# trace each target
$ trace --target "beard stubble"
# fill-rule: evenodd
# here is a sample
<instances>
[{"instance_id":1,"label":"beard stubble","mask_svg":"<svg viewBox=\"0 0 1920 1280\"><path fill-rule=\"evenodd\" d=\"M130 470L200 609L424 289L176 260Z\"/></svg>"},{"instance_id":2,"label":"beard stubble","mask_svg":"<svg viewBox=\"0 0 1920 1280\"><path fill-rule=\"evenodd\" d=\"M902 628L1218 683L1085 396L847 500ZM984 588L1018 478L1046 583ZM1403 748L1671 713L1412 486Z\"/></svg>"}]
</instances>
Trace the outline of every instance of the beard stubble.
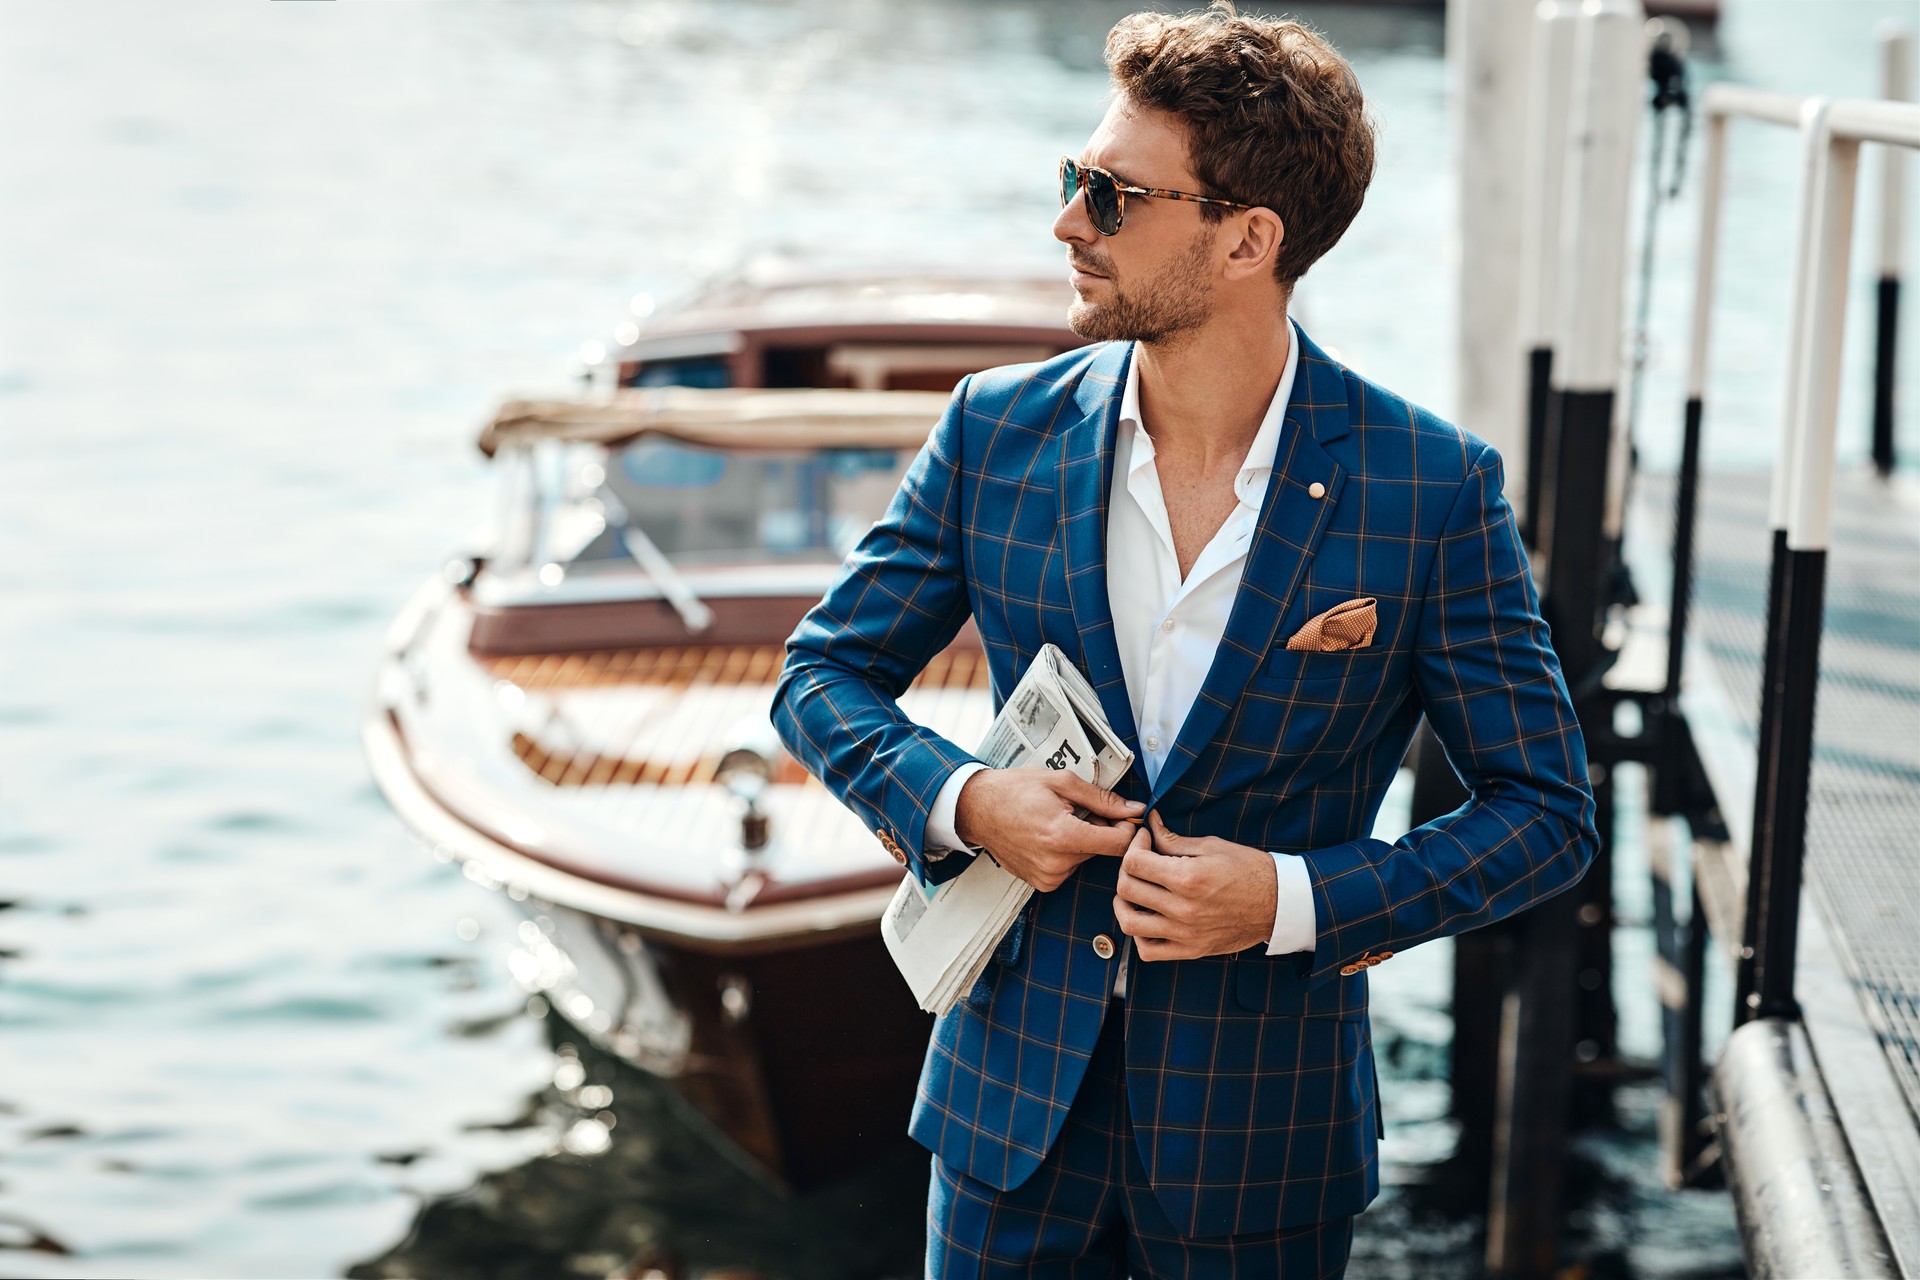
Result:
<instances>
[{"instance_id":1,"label":"beard stubble","mask_svg":"<svg viewBox=\"0 0 1920 1280\"><path fill-rule=\"evenodd\" d=\"M1068 323L1075 333L1091 341L1132 340L1147 343L1162 343L1200 327L1210 318L1212 298L1208 267L1212 246L1211 229L1203 227L1185 255L1168 263L1151 278L1136 284L1125 284L1114 275L1111 261L1070 254L1070 260L1086 263L1107 276L1112 296L1100 303L1077 298L1069 310Z\"/></svg>"}]
</instances>

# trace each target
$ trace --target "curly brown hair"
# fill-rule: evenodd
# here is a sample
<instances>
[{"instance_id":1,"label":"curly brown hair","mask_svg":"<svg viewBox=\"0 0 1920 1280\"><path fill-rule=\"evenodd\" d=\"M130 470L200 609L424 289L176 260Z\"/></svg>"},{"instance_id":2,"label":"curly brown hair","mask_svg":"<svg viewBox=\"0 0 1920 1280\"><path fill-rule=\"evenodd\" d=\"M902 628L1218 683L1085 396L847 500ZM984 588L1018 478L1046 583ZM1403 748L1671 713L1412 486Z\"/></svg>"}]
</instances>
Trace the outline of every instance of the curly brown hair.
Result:
<instances>
[{"instance_id":1,"label":"curly brown hair","mask_svg":"<svg viewBox=\"0 0 1920 1280\"><path fill-rule=\"evenodd\" d=\"M1290 294L1295 281L1336 243L1358 213L1374 169L1374 130L1353 68L1321 34L1294 20L1273 20L1239 15L1230 0L1216 0L1207 11L1177 15L1143 11L1121 19L1108 34L1104 56L1117 90L1131 102L1179 116L1189 129L1191 162L1205 194L1271 209L1283 220L1284 240L1275 265L1275 277ZM1201 216L1216 222L1228 215L1223 206L1201 205Z\"/></svg>"}]
</instances>

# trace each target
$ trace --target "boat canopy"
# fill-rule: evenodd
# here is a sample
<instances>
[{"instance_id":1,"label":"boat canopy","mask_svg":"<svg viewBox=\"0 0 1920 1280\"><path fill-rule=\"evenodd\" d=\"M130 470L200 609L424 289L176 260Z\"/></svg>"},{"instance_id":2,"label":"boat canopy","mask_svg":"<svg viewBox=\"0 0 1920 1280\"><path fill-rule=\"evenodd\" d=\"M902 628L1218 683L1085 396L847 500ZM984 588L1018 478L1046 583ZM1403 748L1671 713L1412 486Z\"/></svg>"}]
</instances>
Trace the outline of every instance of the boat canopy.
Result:
<instances>
[{"instance_id":1,"label":"boat canopy","mask_svg":"<svg viewBox=\"0 0 1920 1280\"><path fill-rule=\"evenodd\" d=\"M651 434L694 446L741 451L800 450L832 448L885 450L921 447L948 403L948 392L817 389L714 389L662 387L625 389L593 399L517 399L504 402L479 435L478 446L490 458L502 447L526 446L541 440L570 440L619 447Z\"/></svg>"}]
</instances>

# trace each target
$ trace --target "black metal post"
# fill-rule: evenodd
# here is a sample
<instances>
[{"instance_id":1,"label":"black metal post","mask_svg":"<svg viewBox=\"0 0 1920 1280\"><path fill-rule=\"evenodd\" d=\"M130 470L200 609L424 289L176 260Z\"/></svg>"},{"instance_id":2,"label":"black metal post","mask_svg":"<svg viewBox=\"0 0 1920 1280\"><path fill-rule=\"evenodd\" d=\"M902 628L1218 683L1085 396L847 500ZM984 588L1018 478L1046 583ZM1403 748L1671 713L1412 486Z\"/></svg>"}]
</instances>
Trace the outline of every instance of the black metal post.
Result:
<instances>
[{"instance_id":1,"label":"black metal post","mask_svg":"<svg viewBox=\"0 0 1920 1280\"><path fill-rule=\"evenodd\" d=\"M1487 1225L1487 1270L1497 1277L1545 1277L1558 1274L1568 1117L1572 1082L1573 1010L1568 994L1575 982L1578 897L1564 892L1526 913L1503 1023L1492 1180Z\"/></svg>"},{"instance_id":2,"label":"black metal post","mask_svg":"<svg viewBox=\"0 0 1920 1280\"><path fill-rule=\"evenodd\" d=\"M1462 934L1454 938L1452 1012L1454 1025L1449 1050L1450 1112L1460 1132L1450 1166L1457 1176L1448 1179L1459 1192L1458 1201L1451 1207L1464 1214L1485 1213L1494 1157L1494 1136L1498 1114L1503 1007L1515 977L1513 954L1517 927L1512 920Z\"/></svg>"},{"instance_id":3,"label":"black metal post","mask_svg":"<svg viewBox=\"0 0 1920 1280\"><path fill-rule=\"evenodd\" d=\"M1673 1120L1678 1130L1676 1152L1682 1161L1680 1172L1682 1180L1691 1182L1699 1177L1707 1138L1704 1130L1706 1077L1703 1053L1703 1024L1705 969L1709 932L1707 916L1697 874L1691 875L1692 887L1689 919L1685 929L1682 974L1686 1005L1681 1018L1680 1069L1675 1086L1677 1104Z\"/></svg>"},{"instance_id":4,"label":"black metal post","mask_svg":"<svg viewBox=\"0 0 1920 1280\"><path fill-rule=\"evenodd\" d=\"M1740 952L1735 972L1735 1026L1749 1020L1755 1006L1756 966L1761 920L1766 908L1766 868L1771 847L1776 773L1774 759L1780 690L1784 680L1788 628L1786 616L1786 580L1788 557L1785 528L1773 529L1766 615L1766 636L1763 648L1759 717L1757 723L1755 788Z\"/></svg>"},{"instance_id":5,"label":"black metal post","mask_svg":"<svg viewBox=\"0 0 1920 1280\"><path fill-rule=\"evenodd\" d=\"M1488 1226L1487 1269L1497 1277L1549 1275L1557 1268L1563 1181L1577 1033L1585 1034L1579 979L1583 968L1610 970L1610 961L1595 962L1595 948L1607 946L1604 929L1584 929L1582 916L1610 917L1610 898L1596 898L1593 884L1562 894L1527 913L1503 1018ZM1541 512L1549 579L1542 610L1589 742L1609 730L1610 702L1597 684L1606 653L1600 630L1610 579L1604 523L1614 392L1555 389L1548 412L1548 448L1554 480Z\"/></svg>"},{"instance_id":6,"label":"black metal post","mask_svg":"<svg viewBox=\"0 0 1920 1280\"><path fill-rule=\"evenodd\" d=\"M1894 432L1894 398L1900 283L1899 277L1883 277L1878 281L1876 343L1872 429L1872 457L1877 471L1884 476L1892 474L1896 463Z\"/></svg>"},{"instance_id":7,"label":"black metal post","mask_svg":"<svg viewBox=\"0 0 1920 1280\"><path fill-rule=\"evenodd\" d=\"M1746 998L1750 1018L1798 1018L1798 1007L1793 995L1800 895L1803 882L1806 824L1812 760L1820 639L1822 631L1826 550L1822 549L1788 549L1785 573L1783 680L1777 694L1770 823L1763 861L1752 869L1761 878L1761 910L1753 956L1754 990Z\"/></svg>"},{"instance_id":8,"label":"black metal post","mask_svg":"<svg viewBox=\"0 0 1920 1280\"><path fill-rule=\"evenodd\" d=\"M1568 895L1578 897L1577 919L1574 1057L1581 1064L1612 1064L1617 1057L1617 1011L1612 994L1613 876L1615 841L1616 793L1613 762L1594 760L1589 767L1600 847L1582 882ZM1581 1077L1573 1093L1572 1120L1581 1127L1610 1125L1615 1118L1611 1073L1604 1070Z\"/></svg>"},{"instance_id":9,"label":"black metal post","mask_svg":"<svg viewBox=\"0 0 1920 1280\"><path fill-rule=\"evenodd\" d=\"M1676 486L1672 544L1672 565L1665 681L1658 722L1654 726L1656 749L1652 811L1667 817L1680 811L1685 802L1684 775L1689 763L1684 759L1684 727L1679 707L1691 597L1697 517L1703 405L1700 396L1690 396L1685 406L1682 455Z\"/></svg>"},{"instance_id":10,"label":"black metal post","mask_svg":"<svg viewBox=\"0 0 1920 1280\"><path fill-rule=\"evenodd\" d=\"M1662 1082L1666 1092L1660 1111L1661 1155L1669 1186L1679 1185L1675 1169L1684 1163L1679 1151L1677 1108L1684 1069L1683 1023L1687 994L1680 979L1686 932L1674 909L1674 867L1679 860L1673 845L1674 822L1654 819L1647 822L1644 836L1650 876L1653 935L1656 949L1653 966L1654 990L1661 1007L1663 1051L1661 1065Z\"/></svg>"},{"instance_id":11,"label":"black metal post","mask_svg":"<svg viewBox=\"0 0 1920 1280\"><path fill-rule=\"evenodd\" d=\"M1578 701L1600 669L1604 650L1601 640L1602 611L1610 578L1604 523L1614 392L1564 390L1556 393L1557 449L1550 441L1549 448L1556 456L1552 507L1545 520L1547 527L1548 587L1542 608L1568 683Z\"/></svg>"},{"instance_id":12,"label":"black metal post","mask_svg":"<svg viewBox=\"0 0 1920 1280\"><path fill-rule=\"evenodd\" d=\"M1528 416L1525 503L1521 533L1529 549L1540 547L1540 522L1544 494L1554 481L1548 462L1548 425L1549 407L1552 401L1551 376L1553 352L1549 346L1530 350L1528 358L1529 379L1527 394Z\"/></svg>"},{"instance_id":13,"label":"black metal post","mask_svg":"<svg viewBox=\"0 0 1920 1280\"><path fill-rule=\"evenodd\" d=\"M1451 1208L1465 1214L1484 1213L1491 1167L1503 1000L1512 975L1510 930L1505 923L1459 934L1454 940L1451 1003L1454 1031L1449 1046L1450 1112L1459 1125L1459 1136L1446 1182L1460 1193ZM1408 756L1414 775L1409 817L1416 826L1454 811L1470 797L1448 760L1429 724L1422 722Z\"/></svg>"},{"instance_id":14,"label":"black metal post","mask_svg":"<svg viewBox=\"0 0 1920 1280\"><path fill-rule=\"evenodd\" d=\"M1684 923L1677 917L1675 880L1681 863L1690 861L1676 842L1677 820L1649 822L1647 836L1656 947L1655 990L1662 1007L1663 1037L1662 1079L1666 1090L1659 1116L1661 1160L1667 1186L1680 1187L1698 1176L1703 1134L1705 1070L1702 1058L1703 994L1708 926L1696 869L1691 876L1691 910Z\"/></svg>"}]
</instances>

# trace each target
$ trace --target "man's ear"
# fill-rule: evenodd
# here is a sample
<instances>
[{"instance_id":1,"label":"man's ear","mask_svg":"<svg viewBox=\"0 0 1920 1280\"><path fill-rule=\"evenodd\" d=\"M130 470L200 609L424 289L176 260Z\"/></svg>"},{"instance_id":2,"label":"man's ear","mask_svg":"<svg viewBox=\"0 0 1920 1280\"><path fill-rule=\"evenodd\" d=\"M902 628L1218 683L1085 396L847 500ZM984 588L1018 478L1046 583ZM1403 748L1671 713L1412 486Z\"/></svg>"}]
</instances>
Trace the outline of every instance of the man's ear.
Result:
<instances>
[{"instance_id":1,"label":"man's ear","mask_svg":"<svg viewBox=\"0 0 1920 1280\"><path fill-rule=\"evenodd\" d=\"M1227 278L1234 279L1257 275L1272 276L1275 261L1284 241L1284 225L1278 215L1266 207L1255 207L1239 217L1240 235L1230 248L1226 264Z\"/></svg>"}]
</instances>

